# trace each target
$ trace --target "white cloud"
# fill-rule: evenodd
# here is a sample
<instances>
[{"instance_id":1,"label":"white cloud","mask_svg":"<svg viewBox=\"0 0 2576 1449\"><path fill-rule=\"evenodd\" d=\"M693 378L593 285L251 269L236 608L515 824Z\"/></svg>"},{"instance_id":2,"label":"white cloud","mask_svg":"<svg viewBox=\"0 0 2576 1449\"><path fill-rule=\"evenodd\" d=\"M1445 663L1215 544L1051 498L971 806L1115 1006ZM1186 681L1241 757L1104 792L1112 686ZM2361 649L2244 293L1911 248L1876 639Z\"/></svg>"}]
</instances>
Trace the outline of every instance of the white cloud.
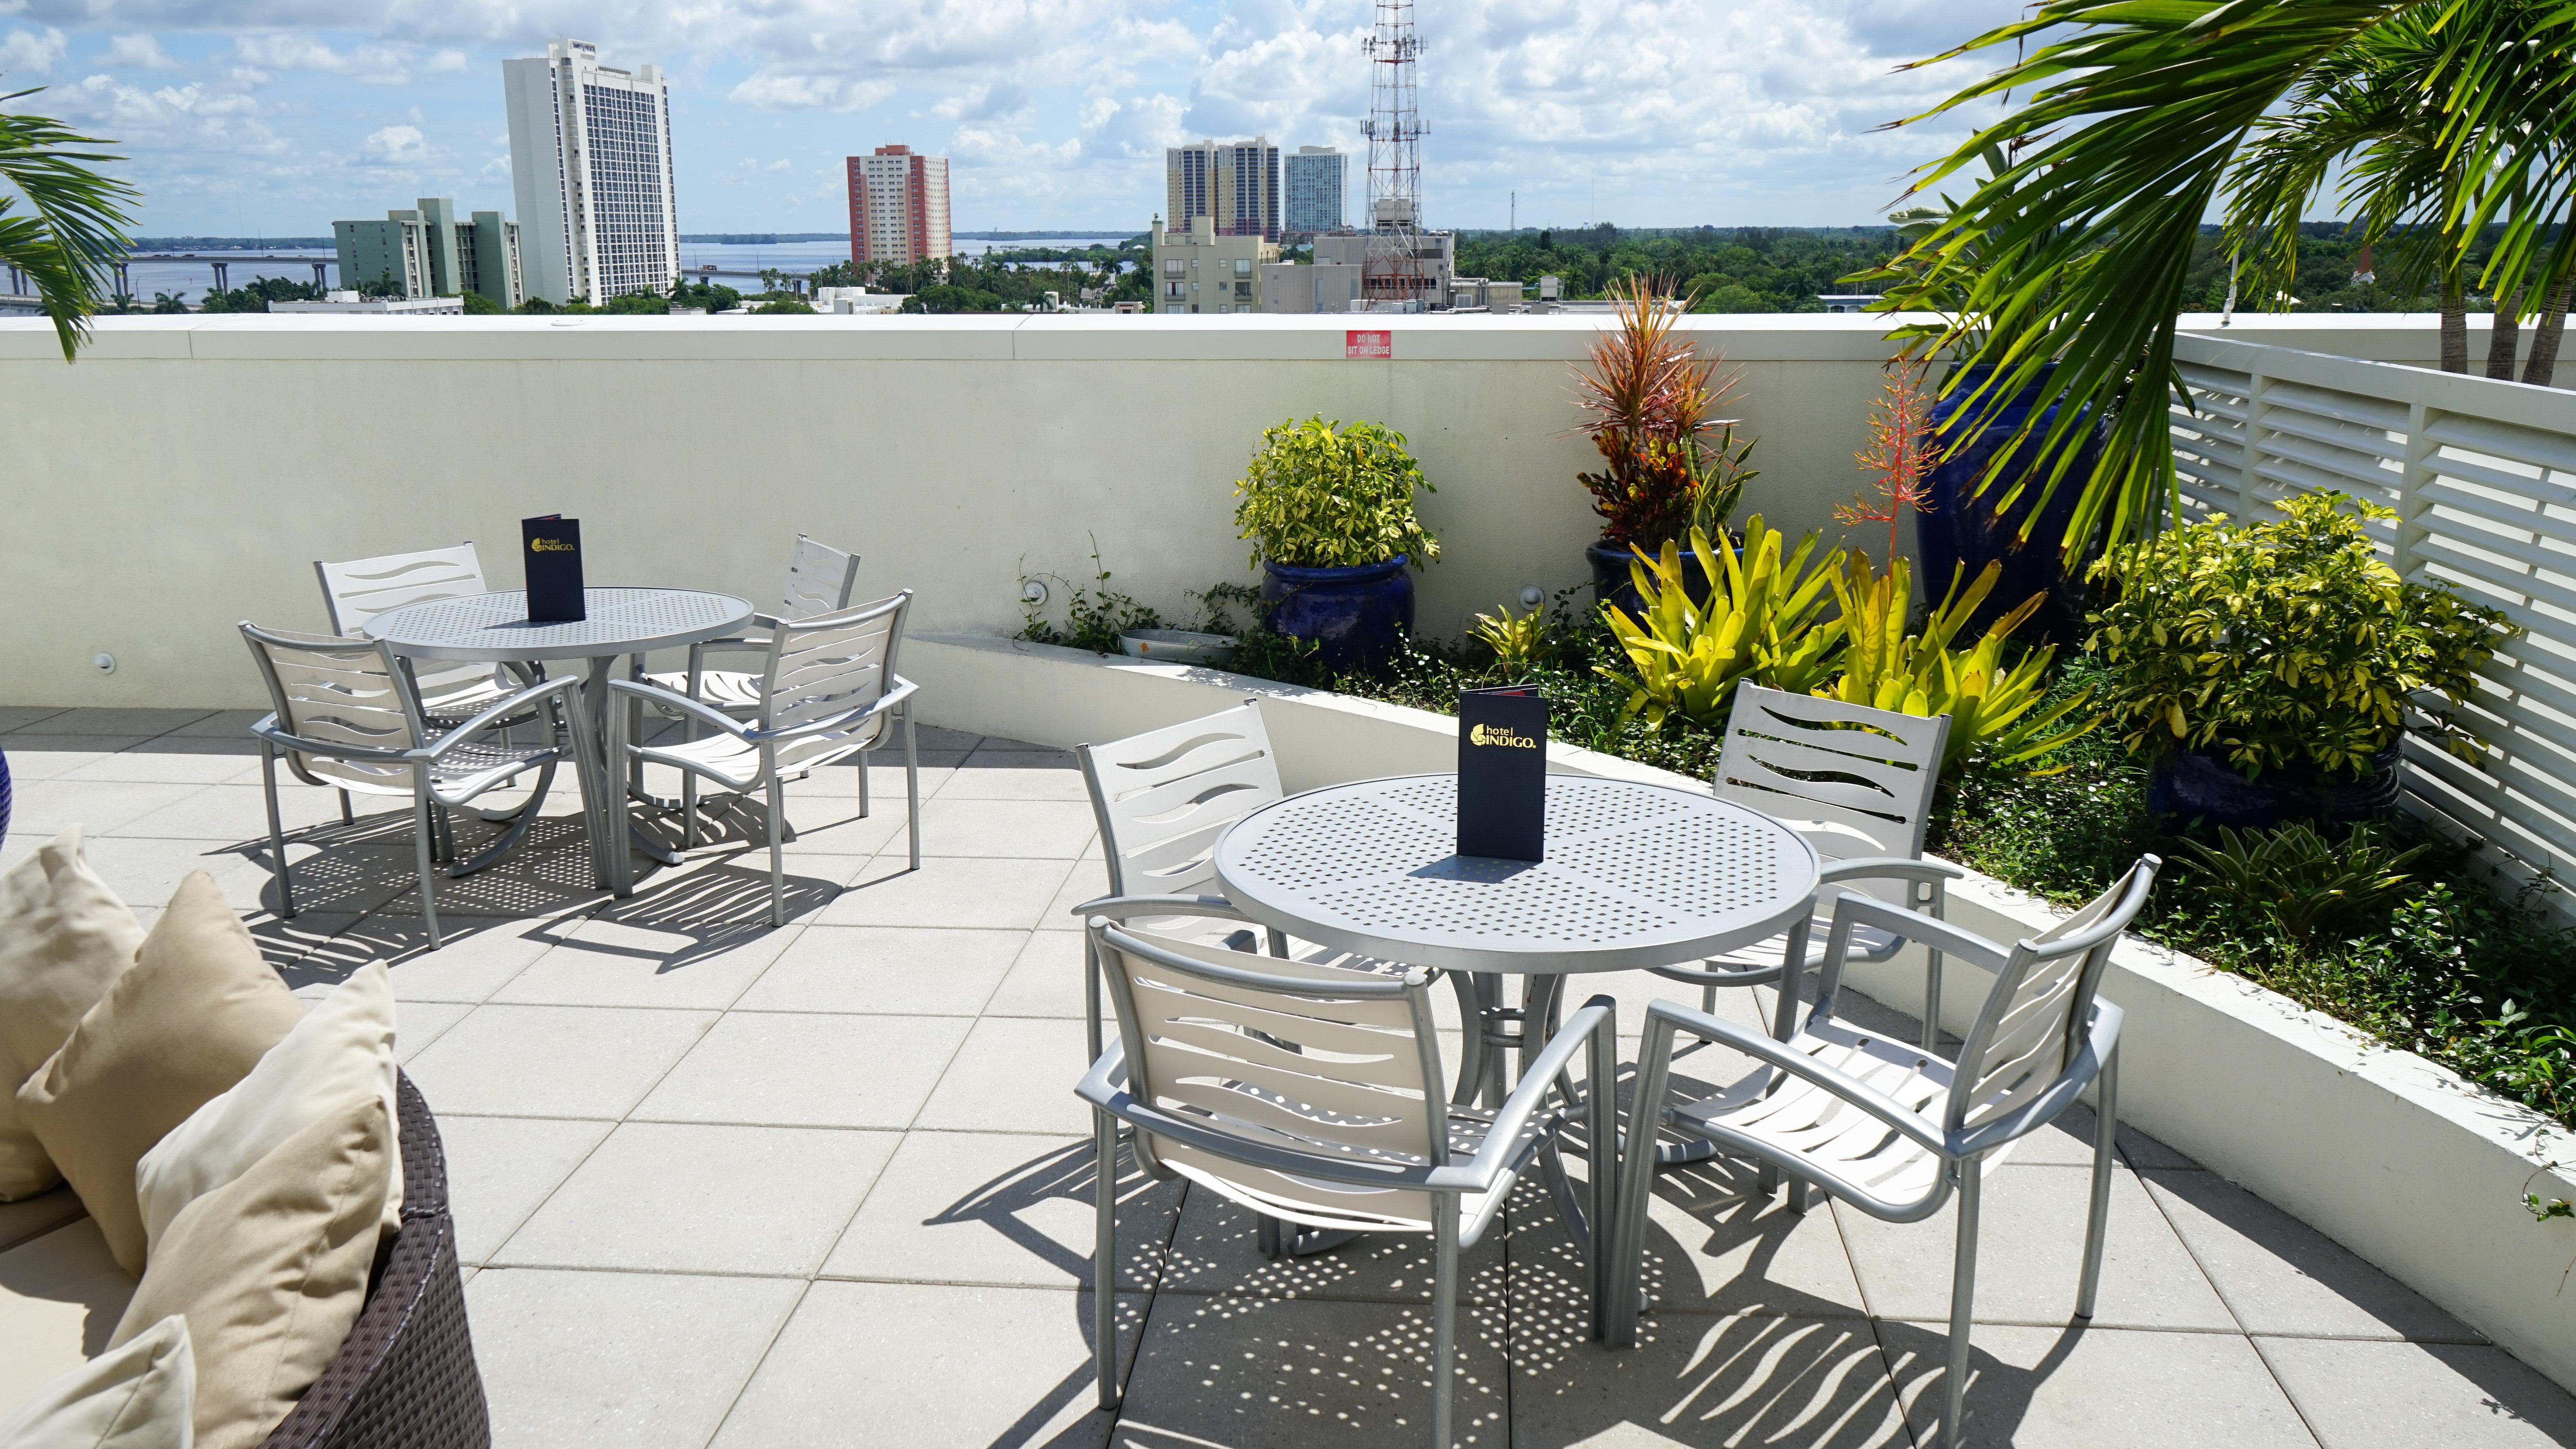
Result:
<instances>
[{"instance_id":1,"label":"white cloud","mask_svg":"<svg viewBox=\"0 0 2576 1449\"><path fill-rule=\"evenodd\" d=\"M405 124L382 127L367 136L360 152L372 161L389 165L421 165L432 159L420 127Z\"/></svg>"},{"instance_id":2,"label":"white cloud","mask_svg":"<svg viewBox=\"0 0 2576 1449\"><path fill-rule=\"evenodd\" d=\"M469 67L468 57L463 51L450 48L441 50L432 55L423 67L424 71L431 74L457 74L465 72Z\"/></svg>"},{"instance_id":3,"label":"white cloud","mask_svg":"<svg viewBox=\"0 0 2576 1449\"><path fill-rule=\"evenodd\" d=\"M112 36L110 45L100 58L101 63L152 69L174 69L179 64L167 54L153 35L147 32Z\"/></svg>"},{"instance_id":4,"label":"white cloud","mask_svg":"<svg viewBox=\"0 0 2576 1449\"><path fill-rule=\"evenodd\" d=\"M49 27L41 32L13 28L5 37L0 37L0 76L18 75L28 71L47 73L67 52L67 39L61 30Z\"/></svg>"},{"instance_id":5,"label":"white cloud","mask_svg":"<svg viewBox=\"0 0 2576 1449\"><path fill-rule=\"evenodd\" d=\"M409 48L364 44L344 53L336 50L309 33L278 31L235 37L236 56L254 70L269 72L308 70L347 76L368 84L401 85L410 79Z\"/></svg>"}]
</instances>

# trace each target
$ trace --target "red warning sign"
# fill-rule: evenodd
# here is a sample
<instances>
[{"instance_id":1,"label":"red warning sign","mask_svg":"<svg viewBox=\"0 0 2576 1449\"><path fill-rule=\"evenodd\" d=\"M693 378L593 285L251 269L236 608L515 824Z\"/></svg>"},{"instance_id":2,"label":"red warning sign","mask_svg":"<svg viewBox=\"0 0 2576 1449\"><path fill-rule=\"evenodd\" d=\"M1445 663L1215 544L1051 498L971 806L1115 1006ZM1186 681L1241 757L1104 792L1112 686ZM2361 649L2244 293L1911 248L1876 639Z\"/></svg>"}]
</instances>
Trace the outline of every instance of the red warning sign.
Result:
<instances>
[{"instance_id":1,"label":"red warning sign","mask_svg":"<svg viewBox=\"0 0 2576 1449\"><path fill-rule=\"evenodd\" d=\"M1392 359L1392 332L1383 330L1349 330L1346 334L1346 359Z\"/></svg>"}]
</instances>

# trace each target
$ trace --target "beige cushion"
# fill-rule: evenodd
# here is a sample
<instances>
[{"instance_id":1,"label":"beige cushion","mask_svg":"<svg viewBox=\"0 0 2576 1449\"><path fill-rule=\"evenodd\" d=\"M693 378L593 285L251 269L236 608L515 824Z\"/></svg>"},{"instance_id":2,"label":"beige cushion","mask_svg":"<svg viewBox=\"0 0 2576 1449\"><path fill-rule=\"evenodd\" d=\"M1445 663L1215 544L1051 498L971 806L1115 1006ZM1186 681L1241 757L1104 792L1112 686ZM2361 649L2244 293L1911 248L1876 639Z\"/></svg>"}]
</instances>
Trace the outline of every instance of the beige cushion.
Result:
<instances>
[{"instance_id":1,"label":"beige cushion","mask_svg":"<svg viewBox=\"0 0 2576 1449\"><path fill-rule=\"evenodd\" d=\"M0 1254L0 1409L12 1408L105 1350L135 1290L135 1281L117 1266L93 1220L85 1218Z\"/></svg>"},{"instance_id":2,"label":"beige cushion","mask_svg":"<svg viewBox=\"0 0 2576 1449\"><path fill-rule=\"evenodd\" d=\"M134 1179L141 1157L204 1103L238 1083L304 1014L204 871L184 880L138 951L134 965L116 978L55 1054L16 1092L18 1112L91 1211L119 1264L138 1274L145 1263L146 1245Z\"/></svg>"},{"instance_id":3,"label":"beige cushion","mask_svg":"<svg viewBox=\"0 0 2576 1449\"><path fill-rule=\"evenodd\" d=\"M80 827L74 826L0 877L0 1203L41 1193L62 1179L33 1133L20 1119L12 1094L65 1042L82 1016L131 962L145 935L128 908L84 862Z\"/></svg>"},{"instance_id":4,"label":"beige cushion","mask_svg":"<svg viewBox=\"0 0 2576 1449\"><path fill-rule=\"evenodd\" d=\"M186 1321L171 1315L120 1348L53 1379L0 1425L0 1445L10 1449L190 1449L193 1439L194 1367Z\"/></svg>"},{"instance_id":5,"label":"beige cushion","mask_svg":"<svg viewBox=\"0 0 2576 1449\"><path fill-rule=\"evenodd\" d=\"M299 1130L365 1099L379 1100L391 1116L396 1083L394 999L386 966L377 962L358 971L298 1023L238 1084L204 1104L142 1157L134 1180L148 1249L154 1253L169 1224L190 1202L236 1179ZM390 1178L384 1228L400 1230L400 1154L388 1154Z\"/></svg>"},{"instance_id":6,"label":"beige cushion","mask_svg":"<svg viewBox=\"0 0 2576 1449\"><path fill-rule=\"evenodd\" d=\"M197 1449L252 1449L287 1415L341 1347L360 1313L378 1240L394 1128L380 1100L368 1095L299 1130L237 1178L188 1204L169 1226L110 1343L121 1347L173 1312L186 1317L196 1360L195 1432Z\"/></svg>"}]
</instances>

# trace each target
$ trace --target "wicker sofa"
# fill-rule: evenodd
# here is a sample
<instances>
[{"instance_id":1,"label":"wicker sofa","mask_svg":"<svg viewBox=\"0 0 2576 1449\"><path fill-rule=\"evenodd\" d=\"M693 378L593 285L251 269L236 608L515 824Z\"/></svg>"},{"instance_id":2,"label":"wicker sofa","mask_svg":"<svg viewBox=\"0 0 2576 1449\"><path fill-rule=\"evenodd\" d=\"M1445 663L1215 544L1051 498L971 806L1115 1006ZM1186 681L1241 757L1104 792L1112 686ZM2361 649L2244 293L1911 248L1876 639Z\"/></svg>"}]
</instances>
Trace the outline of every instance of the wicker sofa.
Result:
<instances>
[{"instance_id":1,"label":"wicker sofa","mask_svg":"<svg viewBox=\"0 0 2576 1449\"><path fill-rule=\"evenodd\" d=\"M380 1244L363 1306L352 1330L319 1377L263 1443L269 1449L486 1449L491 1433L467 1324L440 1138L429 1108L408 1078L397 1077L397 1115L406 1193L399 1232ZM0 1400L31 1392L65 1367L100 1353L135 1284L109 1259L104 1240L63 1236L83 1221L79 1203L65 1187L0 1218ZM0 1401L0 1418L15 1405Z\"/></svg>"},{"instance_id":2,"label":"wicker sofa","mask_svg":"<svg viewBox=\"0 0 2576 1449\"><path fill-rule=\"evenodd\" d=\"M397 1099L404 1178L401 1232L380 1253L365 1305L350 1335L318 1380L264 1443L264 1449L487 1449L491 1441L487 1410L467 1321L440 1141L433 1116L407 1076L399 1078Z\"/></svg>"}]
</instances>

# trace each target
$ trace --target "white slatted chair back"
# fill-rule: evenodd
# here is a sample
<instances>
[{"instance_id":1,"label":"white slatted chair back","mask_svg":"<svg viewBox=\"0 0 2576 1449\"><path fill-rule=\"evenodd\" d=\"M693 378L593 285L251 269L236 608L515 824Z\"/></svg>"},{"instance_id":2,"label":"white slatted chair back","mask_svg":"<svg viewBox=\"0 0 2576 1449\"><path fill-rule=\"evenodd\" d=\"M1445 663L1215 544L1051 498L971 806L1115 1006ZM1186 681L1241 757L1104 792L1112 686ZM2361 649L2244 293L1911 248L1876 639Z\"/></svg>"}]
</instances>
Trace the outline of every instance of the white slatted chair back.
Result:
<instances>
[{"instance_id":1,"label":"white slatted chair back","mask_svg":"<svg viewBox=\"0 0 2576 1449\"><path fill-rule=\"evenodd\" d=\"M898 652L911 594L907 591L866 605L794 621L776 620L763 679L757 729L764 731L789 729L866 711L894 687ZM828 730L779 742L776 767L786 773L824 756L837 756L874 741L889 722L882 714L845 732Z\"/></svg>"},{"instance_id":2,"label":"white slatted chair back","mask_svg":"<svg viewBox=\"0 0 2576 1449\"><path fill-rule=\"evenodd\" d=\"M1716 797L1751 807L1796 829L1826 862L1870 856L1920 858L1950 720L1907 715L1749 685L1737 687L1712 785ZM1869 881L1828 888L1819 899L1819 914L1829 914L1832 899L1849 889L1902 905L1911 905L1904 882Z\"/></svg>"},{"instance_id":3,"label":"white slatted chair back","mask_svg":"<svg viewBox=\"0 0 2576 1449\"><path fill-rule=\"evenodd\" d=\"M1276 760L1256 703L1246 703L1202 718L1099 745L1078 745L1076 751L1096 814L1113 897L1214 894L1214 843L1224 829L1255 809L1284 797Z\"/></svg>"},{"instance_id":4,"label":"white slatted chair back","mask_svg":"<svg viewBox=\"0 0 2576 1449\"><path fill-rule=\"evenodd\" d=\"M1194 1120L1261 1153L1281 1151L1343 1167L1372 1163L1397 1168L1445 1165L1449 1126L1427 980L1417 972L1404 981L1328 963L1243 954L1129 924L1096 932L1127 1049L1128 1089L1139 1101ZM1255 1211L1318 1227L1372 1231L1431 1231L1433 1200L1427 1191L1330 1182L1238 1160L1155 1133L1143 1133L1143 1150L1174 1170ZM1226 978L1252 970L1283 984L1267 990ZM1358 984L1371 988L1365 997L1347 993Z\"/></svg>"},{"instance_id":5,"label":"white slatted chair back","mask_svg":"<svg viewBox=\"0 0 2576 1449\"><path fill-rule=\"evenodd\" d=\"M801 620L849 609L858 576L860 557L798 534L784 582L780 619Z\"/></svg>"},{"instance_id":6,"label":"white slatted chair back","mask_svg":"<svg viewBox=\"0 0 2576 1449\"><path fill-rule=\"evenodd\" d=\"M372 750L405 750L416 744L415 719L408 711L390 661L380 646L369 640L256 629L246 624L241 628L267 683L280 729L305 740ZM296 752L292 760L299 772L347 788L374 793L412 794L412 778L409 766Z\"/></svg>"},{"instance_id":7,"label":"white slatted chair back","mask_svg":"<svg viewBox=\"0 0 2576 1449\"><path fill-rule=\"evenodd\" d=\"M1944 1125L1951 1131L1976 1127L2017 1109L2056 1081L2082 1050L2099 984L2115 947L2148 898L2155 870L2143 861L2089 903L2045 932L2017 943L1962 1044L1949 1084Z\"/></svg>"},{"instance_id":8,"label":"white slatted chair back","mask_svg":"<svg viewBox=\"0 0 2576 1449\"><path fill-rule=\"evenodd\" d=\"M469 540L456 546L342 562L319 561L315 564L333 631L344 637L361 637L365 625L380 614L412 604L489 593L474 544ZM425 709L433 716L474 713L476 698L496 693L498 676L495 666L479 663L416 661L410 666Z\"/></svg>"}]
</instances>

